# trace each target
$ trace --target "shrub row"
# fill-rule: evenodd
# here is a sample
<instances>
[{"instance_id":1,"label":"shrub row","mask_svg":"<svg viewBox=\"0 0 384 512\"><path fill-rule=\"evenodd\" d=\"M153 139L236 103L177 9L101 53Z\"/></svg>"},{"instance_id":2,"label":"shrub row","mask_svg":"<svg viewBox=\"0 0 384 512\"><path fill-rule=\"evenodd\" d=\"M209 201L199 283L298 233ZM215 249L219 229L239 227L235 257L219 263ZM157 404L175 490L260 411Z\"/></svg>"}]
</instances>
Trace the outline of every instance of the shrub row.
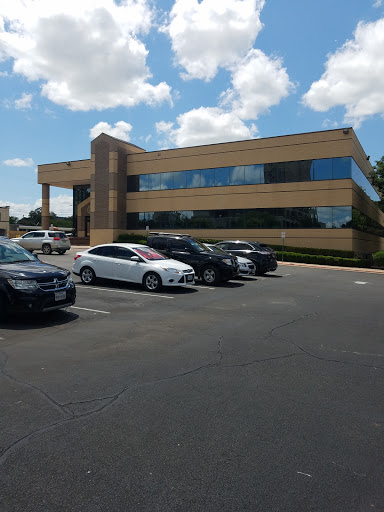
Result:
<instances>
[{"instance_id":1,"label":"shrub row","mask_svg":"<svg viewBox=\"0 0 384 512\"><path fill-rule=\"evenodd\" d=\"M373 254L373 262L374 266L379 267L384 267L384 251L379 251Z\"/></svg>"},{"instance_id":2,"label":"shrub row","mask_svg":"<svg viewBox=\"0 0 384 512\"><path fill-rule=\"evenodd\" d=\"M323 255L301 254L303 253L288 252L284 251L284 261L291 262L296 262L312 264L349 267L368 268L371 266L370 260L366 259L349 258L345 258ZM282 260L282 251L276 251L279 262Z\"/></svg>"},{"instance_id":3,"label":"shrub row","mask_svg":"<svg viewBox=\"0 0 384 512\"><path fill-rule=\"evenodd\" d=\"M295 253L311 255L315 255L330 256L344 258L354 258L354 252L352 251L331 249L327 249L309 248L303 247L285 246L284 251ZM276 251L280 251L282 247L281 245L268 245Z\"/></svg>"}]
</instances>

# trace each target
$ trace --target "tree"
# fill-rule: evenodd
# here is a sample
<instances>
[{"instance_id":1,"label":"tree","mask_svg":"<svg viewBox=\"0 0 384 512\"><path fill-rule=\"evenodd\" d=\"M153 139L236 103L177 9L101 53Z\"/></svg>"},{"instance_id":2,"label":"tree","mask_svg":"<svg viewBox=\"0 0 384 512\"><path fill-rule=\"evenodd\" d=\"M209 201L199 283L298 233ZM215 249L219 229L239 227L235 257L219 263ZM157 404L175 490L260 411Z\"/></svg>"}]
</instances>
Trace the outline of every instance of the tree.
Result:
<instances>
[{"instance_id":1,"label":"tree","mask_svg":"<svg viewBox=\"0 0 384 512\"><path fill-rule=\"evenodd\" d=\"M17 224L19 222L18 218L14 216L10 216L9 219L9 223L12 224Z\"/></svg>"},{"instance_id":2,"label":"tree","mask_svg":"<svg viewBox=\"0 0 384 512\"><path fill-rule=\"evenodd\" d=\"M384 156L378 161L376 161L376 165L373 167L374 171L370 175L372 185L376 188L381 199L377 204L382 211L384 211Z\"/></svg>"}]
</instances>

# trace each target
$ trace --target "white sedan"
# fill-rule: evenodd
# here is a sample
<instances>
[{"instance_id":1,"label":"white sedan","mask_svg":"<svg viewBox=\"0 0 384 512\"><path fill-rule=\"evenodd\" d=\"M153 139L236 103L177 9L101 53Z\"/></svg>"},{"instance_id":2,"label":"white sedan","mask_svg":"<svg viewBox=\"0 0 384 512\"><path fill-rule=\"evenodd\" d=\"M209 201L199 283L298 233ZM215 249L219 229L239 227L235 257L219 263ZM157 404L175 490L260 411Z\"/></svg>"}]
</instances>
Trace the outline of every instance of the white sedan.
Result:
<instances>
[{"instance_id":1,"label":"white sedan","mask_svg":"<svg viewBox=\"0 0 384 512\"><path fill-rule=\"evenodd\" d=\"M194 283L195 275L192 267L174 259L170 259L145 245L130 243L114 243L99 245L75 254L72 270L73 274L80 276L83 284L89 285L94 283L97 278L103 278L142 284L146 290L156 292L160 290L162 286L183 286Z\"/></svg>"}]
</instances>

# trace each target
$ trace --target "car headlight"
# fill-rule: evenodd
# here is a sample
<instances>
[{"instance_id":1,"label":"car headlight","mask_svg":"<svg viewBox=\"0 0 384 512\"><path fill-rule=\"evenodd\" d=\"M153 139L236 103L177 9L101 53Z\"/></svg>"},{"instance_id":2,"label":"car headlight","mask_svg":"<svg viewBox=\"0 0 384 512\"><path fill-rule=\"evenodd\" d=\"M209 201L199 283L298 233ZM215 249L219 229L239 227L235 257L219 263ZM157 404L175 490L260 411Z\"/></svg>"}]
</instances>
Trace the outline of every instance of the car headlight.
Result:
<instances>
[{"instance_id":1,"label":"car headlight","mask_svg":"<svg viewBox=\"0 0 384 512\"><path fill-rule=\"evenodd\" d=\"M68 285L73 283L73 278L71 274L70 273L67 277L67 281Z\"/></svg>"},{"instance_id":2,"label":"car headlight","mask_svg":"<svg viewBox=\"0 0 384 512\"><path fill-rule=\"evenodd\" d=\"M169 268L163 267L162 266L163 270L174 273L178 274L182 274L182 271L179 270L175 268Z\"/></svg>"},{"instance_id":3,"label":"car headlight","mask_svg":"<svg viewBox=\"0 0 384 512\"><path fill-rule=\"evenodd\" d=\"M232 263L231 259L223 259L223 262L227 264L228 265L232 265Z\"/></svg>"},{"instance_id":4,"label":"car headlight","mask_svg":"<svg viewBox=\"0 0 384 512\"><path fill-rule=\"evenodd\" d=\"M35 280L18 280L8 279L9 284L15 289L18 290L34 290L38 288L37 281Z\"/></svg>"}]
</instances>

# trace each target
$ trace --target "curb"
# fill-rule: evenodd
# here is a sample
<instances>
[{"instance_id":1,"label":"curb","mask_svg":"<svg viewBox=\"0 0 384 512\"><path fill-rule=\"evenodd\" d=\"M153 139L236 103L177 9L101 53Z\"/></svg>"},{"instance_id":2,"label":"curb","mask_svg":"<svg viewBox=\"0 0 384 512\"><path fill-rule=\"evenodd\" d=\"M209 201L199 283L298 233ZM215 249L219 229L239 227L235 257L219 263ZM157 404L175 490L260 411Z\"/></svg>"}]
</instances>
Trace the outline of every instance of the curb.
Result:
<instances>
[{"instance_id":1,"label":"curb","mask_svg":"<svg viewBox=\"0 0 384 512\"><path fill-rule=\"evenodd\" d=\"M294 266L312 268L332 270L341 270L345 271L356 272L371 273L384 275L384 270L378 269L367 268L349 267L345 267L325 265L320 265L310 264L291 262L286 262L278 261L278 265Z\"/></svg>"}]
</instances>

